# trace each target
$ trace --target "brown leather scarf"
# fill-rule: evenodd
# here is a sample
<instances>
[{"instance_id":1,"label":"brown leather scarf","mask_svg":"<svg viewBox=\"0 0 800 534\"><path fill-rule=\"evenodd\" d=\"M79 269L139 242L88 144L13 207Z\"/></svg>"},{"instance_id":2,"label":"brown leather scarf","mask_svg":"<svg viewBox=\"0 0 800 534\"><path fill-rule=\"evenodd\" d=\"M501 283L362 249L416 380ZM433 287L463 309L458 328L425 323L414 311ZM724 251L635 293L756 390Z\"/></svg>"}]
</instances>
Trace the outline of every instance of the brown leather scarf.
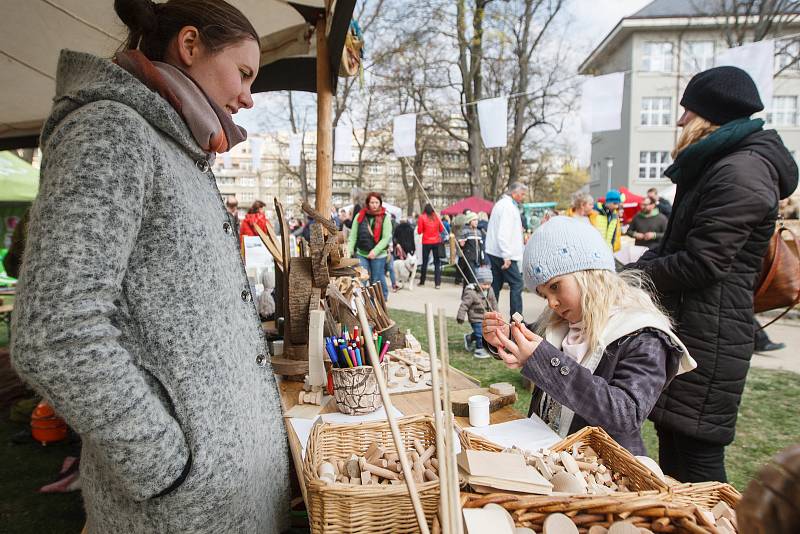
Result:
<instances>
[{"instance_id":1,"label":"brown leather scarf","mask_svg":"<svg viewBox=\"0 0 800 534\"><path fill-rule=\"evenodd\" d=\"M149 88L163 97L181 116L187 124L198 145L207 153L224 153L247 138L247 131L234 123L230 114L212 101L195 81L180 69L168 63L151 61L138 50L127 50L116 54L114 62L137 78Z\"/></svg>"}]
</instances>

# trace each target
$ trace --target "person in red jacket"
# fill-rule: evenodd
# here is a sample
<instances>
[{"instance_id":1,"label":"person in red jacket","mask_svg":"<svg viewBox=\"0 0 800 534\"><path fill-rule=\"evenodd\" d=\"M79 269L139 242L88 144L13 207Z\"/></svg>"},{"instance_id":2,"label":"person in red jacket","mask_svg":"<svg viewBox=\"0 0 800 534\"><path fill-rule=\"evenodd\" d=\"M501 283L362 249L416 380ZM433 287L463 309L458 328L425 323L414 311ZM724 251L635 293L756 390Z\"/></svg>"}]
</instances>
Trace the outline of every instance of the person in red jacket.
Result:
<instances>
[{"instance_id":1,"label":"person in red jacket","mask_svg":"<svg viewBox=\"0 0 800 534\"><path fill-rule=\"evenodd\" d=\"M266 203L256 199L252 204L240 225L240 234L242 241L242 247L244 242L243 239L244 236L257 236L258 234L255 229L257 225L263 232L267 232L267 222L265 212Z\"/></svg>"},{"instance_id":2,"label":"person in red jacket","mask_svg":"<svg viewBox=\"0 0 800 534\"><path fill-rule=\"evenodd\" d=\"M419 286L424 286L426 277L429 253L433 253L435 288L439 290L441 283L441 258L439 254L440 245L443 241L442 234L445 230L444 226L441 220L434 210L430 203L425 205L423 212L419 217L417 221L417 233L422 235L422 258L420 280Z\"/></svg>"}]
</instances>

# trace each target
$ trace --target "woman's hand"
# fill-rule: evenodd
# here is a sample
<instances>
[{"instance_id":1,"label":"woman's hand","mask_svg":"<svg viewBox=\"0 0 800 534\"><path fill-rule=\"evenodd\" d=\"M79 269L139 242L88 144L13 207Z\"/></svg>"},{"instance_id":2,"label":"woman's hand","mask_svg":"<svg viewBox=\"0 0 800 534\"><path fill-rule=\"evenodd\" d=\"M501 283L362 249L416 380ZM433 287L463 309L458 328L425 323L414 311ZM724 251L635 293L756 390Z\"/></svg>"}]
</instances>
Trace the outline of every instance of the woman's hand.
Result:
<instances>
[{"instance_id":1,"label":"woman's hand","mask_svg":"<svg viewBox=\"0 0 800 534\"><path fill-rule=\"evenodd\" d=\"M530 358L542 340L542 338L529 330L524 324L519 323L515 323L510 326L512 340L503 332L499 330L496 331L496 336L500 343L497 347L498 353L509 368L514 369L518 369L522 367L529 357Z\"/></svg>"},{"instance_id":2,"label":"woman's hand","mask_svg":"<svg viewBox=\"0 0 800 534\"><path fill-rule=\"evenodd\" d=\"M501 346L501 343L497 336L497 331L503 331L507 338L510 333L508 324L499 312L486 312L482 324L483 336L487 342L496 347Z\"/></svg>"},{"instance_id":3,"label":"woman's hand","mask_svg":"<svg viewBox=\"0 0 800 534\"><path fill-rule=\"evenodd\" d=\"M367 257L371 260L375 258L376 256L375 252L374 251L370 251Z\"/></svg>"}]
</instances>

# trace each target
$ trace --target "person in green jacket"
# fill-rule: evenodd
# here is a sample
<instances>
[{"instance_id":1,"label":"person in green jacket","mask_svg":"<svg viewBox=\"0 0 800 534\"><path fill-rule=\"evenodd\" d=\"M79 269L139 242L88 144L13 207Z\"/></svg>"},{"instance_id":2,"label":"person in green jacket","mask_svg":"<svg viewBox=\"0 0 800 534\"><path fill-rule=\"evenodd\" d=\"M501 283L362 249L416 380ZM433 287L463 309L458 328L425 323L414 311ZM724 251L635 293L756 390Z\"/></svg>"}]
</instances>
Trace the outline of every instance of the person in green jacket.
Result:
<instances>
[{"instance_id":1,"label":"person in green jacket","mask_svg":"<svg viewBox=\"0 0 800 534\"><path fill-rule=\"evenodd\" d=\"M385 299L388 298L388 288L385 278L385 272L387 257L387 252L392 236L392 226L382 205L382 198L380 194L375 192L370 192L366 198L366 207L360 210L353 221L348 240L348 248L350 255L358 258L361 264L369 273L370 283L380 282Z\"/></svg>"}]
</instances>

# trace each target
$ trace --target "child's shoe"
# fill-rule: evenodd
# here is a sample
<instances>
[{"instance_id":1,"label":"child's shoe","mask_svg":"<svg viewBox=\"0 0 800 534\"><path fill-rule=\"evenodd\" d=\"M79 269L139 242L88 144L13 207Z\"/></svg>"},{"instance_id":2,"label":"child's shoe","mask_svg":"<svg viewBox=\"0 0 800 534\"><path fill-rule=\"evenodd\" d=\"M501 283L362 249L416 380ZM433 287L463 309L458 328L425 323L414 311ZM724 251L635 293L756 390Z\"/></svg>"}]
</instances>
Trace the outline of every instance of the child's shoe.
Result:
<instances>
[{"instance_id":1,"label":"child's shoe","mask_svg":"<svg viewBox=\"0 0 800 534\"><path fill-rule=\"evenodd\" d=\"M468 352L472 352L474 349L474 342L472 338L472 333L467 333L463 335L464 339L464 343L465 349Z\"/></svg>"},{"instance_id":2,"label":"child's shoe","mask_svg":"<svg viewBox=\"0 0 800 534\"><path fill-rule=\"evenodd\" d=\"M490 355L486 350L482 348L478 348L473 352L473 356L478 359L485 359L490 357Z\"/></svg>"}]
</instances>

